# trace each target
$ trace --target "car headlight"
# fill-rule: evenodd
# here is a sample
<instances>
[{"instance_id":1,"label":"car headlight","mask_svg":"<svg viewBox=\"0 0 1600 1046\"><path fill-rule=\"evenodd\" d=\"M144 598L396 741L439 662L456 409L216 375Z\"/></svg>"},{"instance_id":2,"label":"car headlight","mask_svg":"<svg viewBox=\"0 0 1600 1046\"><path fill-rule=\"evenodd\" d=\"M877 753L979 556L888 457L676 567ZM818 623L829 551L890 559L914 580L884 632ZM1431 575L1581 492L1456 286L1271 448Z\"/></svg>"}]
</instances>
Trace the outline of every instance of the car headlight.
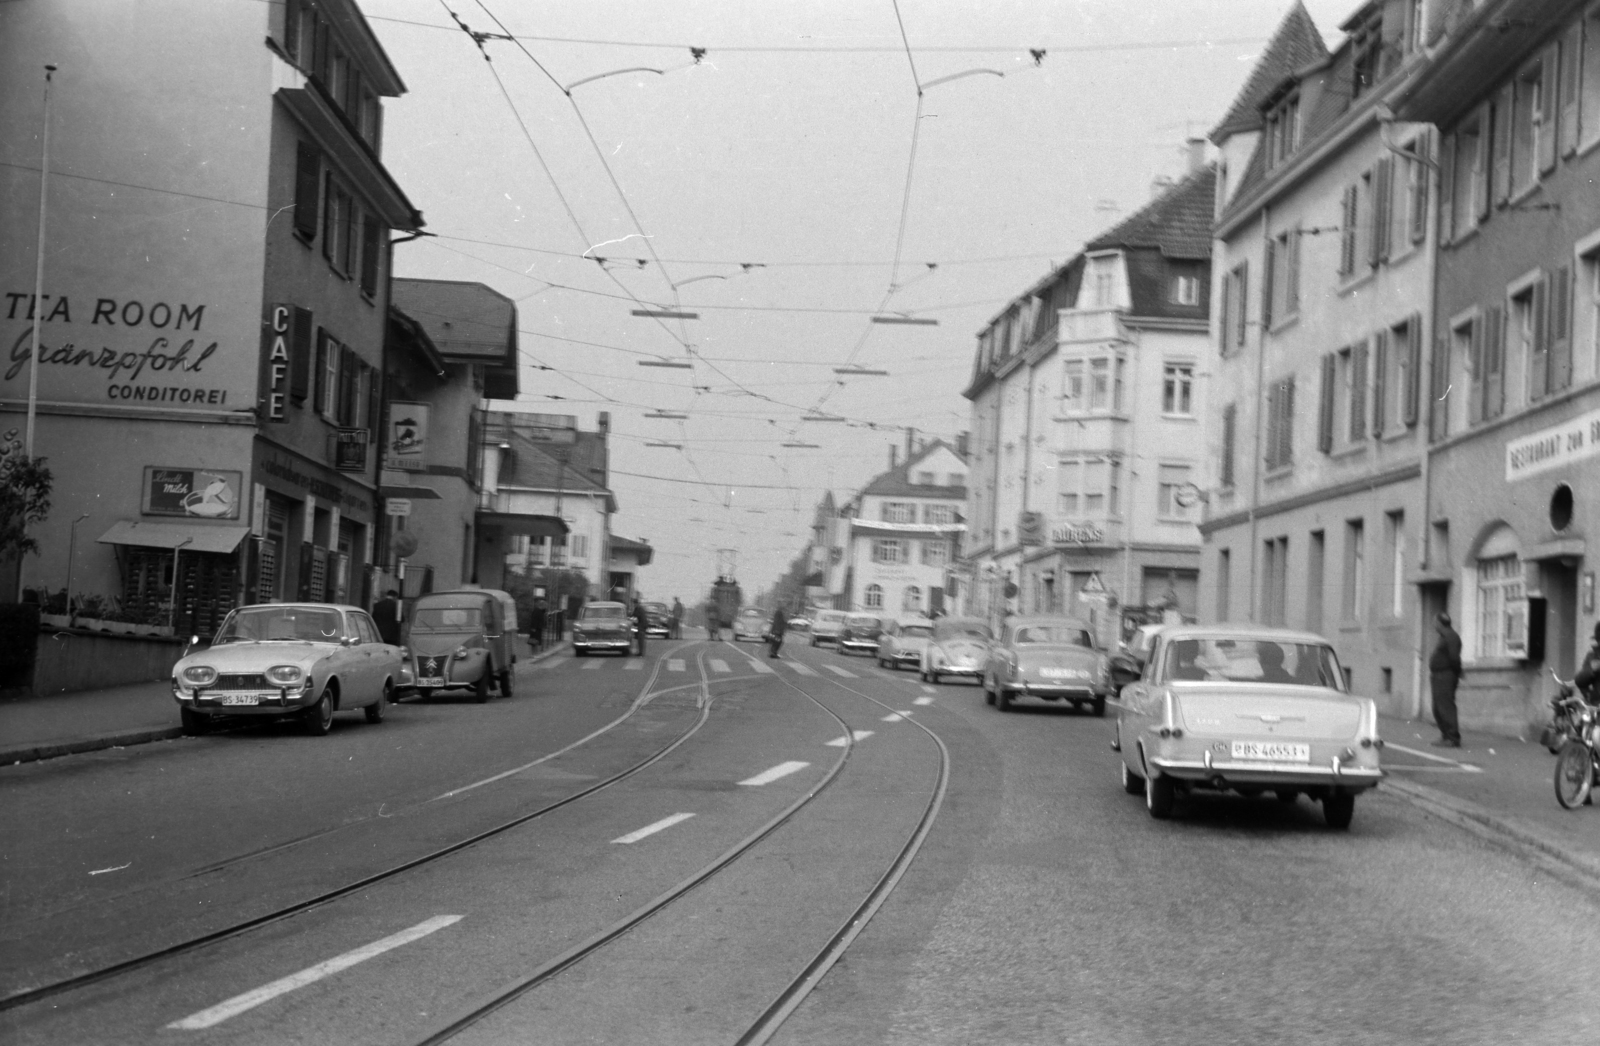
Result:
<instances>
[{"instance_id":1,"label":"car headlight","mask_svg":"<svg viewBox=\"0 0 1600 1046\"><path fill-rule=\"evenodd\" d=\"M268 681L280 687L289 687L299 685L305 678L304 670L299 665L276 665L267 669L265 675Z\"/></svg>"},{"instance_id":2,"label":"car headlight","mask_svg":"<svg viewBox=\"0 0 1600 1046\"><path fill-rule=\"evenodd\" d=\"M218 673L214 667L203 665L196 665L185 668L181 674L183 681L193 686L207 686L215 683L218 677Z\"/></svg>"},{"instance_id":3,"label":"car headlight","mask_svg":"<svg viewBox=\"0 0 1600 1046\"><path fill-rule=\"evenodd\" d=\"M457 648L453 656L457 659L462 659L468 656L468 648L463 645Z\"/></svg>"}]
</instances>

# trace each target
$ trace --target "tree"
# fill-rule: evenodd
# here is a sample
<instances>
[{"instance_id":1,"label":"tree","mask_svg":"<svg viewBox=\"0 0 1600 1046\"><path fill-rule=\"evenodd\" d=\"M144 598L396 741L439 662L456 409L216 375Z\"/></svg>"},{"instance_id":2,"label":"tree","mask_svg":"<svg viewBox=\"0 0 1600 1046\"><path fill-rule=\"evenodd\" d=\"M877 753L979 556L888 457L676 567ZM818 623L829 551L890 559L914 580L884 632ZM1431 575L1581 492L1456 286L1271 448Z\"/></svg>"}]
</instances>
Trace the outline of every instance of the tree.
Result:
<instances>
[{"instance_id":1,"label":"tree","mask_svg":"<svg viewBox=\"0 0 1600 1046\"><path fill-rule=\"evenodd\" d=\"M38 553L38 543L28 532L30 527L45 520L49 513L53 478L42 457L27 457L14 428L0 437L0 563L9 563L28 553Z\"/></svg>"}]
</instances>

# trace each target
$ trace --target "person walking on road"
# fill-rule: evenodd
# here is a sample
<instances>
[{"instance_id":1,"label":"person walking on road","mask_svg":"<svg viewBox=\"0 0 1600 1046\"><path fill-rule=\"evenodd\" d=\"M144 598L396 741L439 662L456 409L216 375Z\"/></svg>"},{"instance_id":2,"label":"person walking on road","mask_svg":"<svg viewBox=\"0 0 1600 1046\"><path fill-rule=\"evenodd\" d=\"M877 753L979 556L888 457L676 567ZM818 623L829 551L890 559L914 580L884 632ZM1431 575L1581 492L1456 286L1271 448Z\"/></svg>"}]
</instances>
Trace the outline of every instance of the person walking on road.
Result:
<instances>
[{"instance_id":1,"label":"person walking on road","mask_svg":"<svg viewBox=\"0 0 1600 1046\"><path fill-rule=\"evenodd\" d=\"M1452 622L1448 613L1439 613L1436 619L1437 642L1429 658L1430 681L1434 719L1442 737L1431 743L1433 747L1460 748L1461 740L1456 703L1456 690L1463 673L1461 659L1462 641L1452 626Z\"/></svg>"},{"instance_id":2,"label":"person walking on road","mask_svg":"<svg viewBox=\"0 0 1600 1046\"><path fill-rule=\"evenodd\" d=\"M769 659L777 659L783 642L788 623L788 619L781 605L775 609L769 625L767 638L769 647Z\"/></svg>"},{"instance_id":3,"label":"person walking on road","mask_svg":"<svg viewBox=\"0 0 1600 1046\"><path fill-rule=\"evenodd\" d=\"M383 643L396 646L401 644L400 604L398 591L392 588L384 592L384 597L373 606L372 617Z\"/></svg>"},{"instance_id":4,"label":"person walking on road","mask_svg":"<svg viewBox=\"0 0 1600 1046\"><path fill-rule=\"evenodd\" d=\"M681 639L681 627L685 609L678 598L674 597L669 618L669 635L673 640Z\"/></svg>"},{"instance_id":5,"label":"person walking on road","mask_svg":"<svg viewBox=\"0 0 1600 1046\"><path fill-rule=\"evenodd\" d=\"M1596 623L1593 635L1593 642L1590 649L1585 656L1573 680L1574 686L1583 697L1592 704L1600 704L1600 623Z\"/></svg>"},{"instance_id":6,"label":"person walking on road","mask_svg":"<svg viewBox=\"0 0 1600 1046\"><path fill-rule=\"evenodd\" d=\"M545 601L541 598L536 601L529 617L529 636L530 642L535 651L541 651L543 647L548 618L548 612Z\"/></svg>"},{"instance_id":7,"label":"person walking on road","mask_svg":"<svg viewBox=\"0 0 1600 1046\"><path fill-rule=\"evenodd\" d=\"M708 601L705 607L705 620L709 641L715 642L720 640L720 617L718 609L714 601Z\"/></svg>"},{"instance_id":8,"label":"person walking on road","mask_svg":"<svg viewBox=\"0 0 1600 1046\"><path fill-rule=\"evenodd\" d=\"M637 656L643 656L645 652L648 622L648 613L641 602L635 596L633 603L631 614L634 624L635 632L638 645Z\"/></svg>"}]
</instances>

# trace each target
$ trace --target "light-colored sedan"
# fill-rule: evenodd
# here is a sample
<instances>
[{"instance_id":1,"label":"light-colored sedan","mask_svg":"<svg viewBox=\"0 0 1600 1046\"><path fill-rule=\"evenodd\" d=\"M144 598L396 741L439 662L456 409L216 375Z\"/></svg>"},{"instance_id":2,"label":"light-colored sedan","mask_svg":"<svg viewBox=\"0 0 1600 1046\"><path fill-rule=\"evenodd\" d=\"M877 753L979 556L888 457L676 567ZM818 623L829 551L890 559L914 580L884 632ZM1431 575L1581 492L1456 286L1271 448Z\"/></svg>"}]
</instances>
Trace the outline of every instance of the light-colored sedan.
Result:
<instances>
[{"instance_id":1,"label":"light-colored sedan","mask_svg":"<svg viewBox=\"0 0 1600 1046\"><path fill-rule=\"evenodd\" d=\"M924 682L939 683L943 677L964 676L976 680L981 679L987 660L992 633L988 623L976 618L939 618L934 624L931 638L925 648L918 672Z\"/></svg>"},{"instance_id":2,"label":"light-colored sedan","mask_svg":"<svg viewBox=\"0 0 1600 1046\"><path fill-rule=\"evenodd\" d=\"M1375 786L1384 775L1378 763L1381 747L1375 701L1349 694L1336 654L1328 642L1316 634L1248 625L1170 626L1160 632L1141 678L1121 690L1114 746L1119 751L1124 789L1133 794L1143 791L1152 817L1170 817L1177 798L1194 790L1232 791L1252 797L1269 791L1289 803L1303 793L1321 802L1326 823L1339 830L1350 826L1356 795Z\"/></svg>"},{"instance_id":3,"label":"light-colored sedan","mask_svg":"<svg viewBox=\"0 0 1600 1046\"><path fill-rule=\"evenodd\" d=\"M1053 702L1071 702L1076 708L1091 707L1095 715L1103 717L1107 701L1112 692L1107 654L1096 647L1089 624L1076 618L1053 616L1017 616L1007 620L999 640L992 645L983 681L987 702L1007 712L1019 698L1035 698Z\"/></svg>"},{"instance_id":4,"label":"light-colored sedan","mask_svg":"<svg viewBox=\"0 0 1600 1046\"><path fill-rule=\"evenodd\" d=\"M810 638L809 645L815 647L825 643L836 643L847 614L843 611L826 609L817 611L811 618Z\"/></svg>"},{"instance_id":5,"label":"light-colored sedan","mask_svg":"<svg viewBox=\"0 0 1600 1046\"><path fill-rule=\"evenodd\" d=\"M933 621L919 617L900 620L891 619L885 622L884 629L879 638L877 656L878 666L896 669L903 667L920 665L926 648L932 638Z\"/></svg>"},{"instance_id":6,"label":"light-colored sedan","mask_svg":"<svg viewBox=\"0 0 1600 1046\"><path fill-rule=\"evenodd\" d=\"M369 722L381 722L402 675L402 648L383 643L375 625L365 612L352 606L298 603L253 605L236 609L228 615L209 646L186 655L173 667L172 684L186 734L202 733L215 715L298 716L306 732L317 736L328 734L335 712L362 707Z\"/></svg>"}]
</instances>

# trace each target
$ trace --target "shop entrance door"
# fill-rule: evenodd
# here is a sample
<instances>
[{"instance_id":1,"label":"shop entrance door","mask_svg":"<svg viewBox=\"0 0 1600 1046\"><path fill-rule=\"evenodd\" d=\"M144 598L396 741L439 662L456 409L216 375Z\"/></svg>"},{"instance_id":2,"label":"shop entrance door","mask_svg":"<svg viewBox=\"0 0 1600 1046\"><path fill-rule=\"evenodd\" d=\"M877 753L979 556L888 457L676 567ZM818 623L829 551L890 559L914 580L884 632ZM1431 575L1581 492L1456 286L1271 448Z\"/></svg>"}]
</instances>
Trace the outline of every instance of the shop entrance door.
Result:
<instances>
[{"instance_id":1,"label":"shop entrance door","mask_svg":"<svg viewBox=\"0 0 1600 1046\"><path fill-rule=\"evenodd\" d=\"M1545 622L1545 663L1564 678L1570 678L1575 671L1578 653L1577 644L1577 565L1569 566L1558 560L1548 560L1543 565L1541 582L1546 599Z\"/></svg>"}]
</instances>

